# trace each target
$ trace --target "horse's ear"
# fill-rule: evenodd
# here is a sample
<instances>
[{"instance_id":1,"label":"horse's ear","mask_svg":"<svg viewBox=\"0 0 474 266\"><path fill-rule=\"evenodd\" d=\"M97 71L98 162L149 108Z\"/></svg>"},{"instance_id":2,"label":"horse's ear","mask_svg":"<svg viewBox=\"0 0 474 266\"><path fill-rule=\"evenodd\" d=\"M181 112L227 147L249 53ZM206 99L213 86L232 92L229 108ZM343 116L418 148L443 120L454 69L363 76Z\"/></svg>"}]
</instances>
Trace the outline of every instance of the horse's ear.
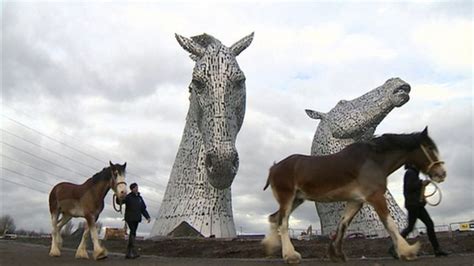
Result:
<instances>
[{"instance_id":1,"label":"horse's ear","mask_svg":"<svg viewBox=\"0 0 474 266\"><path fill-rule=\"evenodd\" d=\"M426 137L427 135L428 137L428 126L426 126L422 132L422 134L421 132L422 136Z\"/></svg>"},{"instance_id":2,"label":"horse's ear","mask_svg":"<svg viewBox=\"0 0 474 266\"><path fill-rule=\"evenodd\" d=\"M124 170L126 167L127 162L125 162L123 166Z\"/></svg>"},{"instance_id":3,"label":"horse's ear","mask_svg":"<svg viewBox=\"0 0 474 266\"><path fill-rule=\"evenodd\" d=\"M112 168L114 166L112 162L110 161L109 160L109 164Z\"/></svg>"},{"instance_id":4,"label":"horse's ear","mask_svg":"<svg viewBox=\"0 0 474 266\"><path fill-rule=\"evenodd\" d=\"M191 53L191 58L195 61L199 58L203 56L205 52L205 48L200 45L192 40L190 39L177 34L175 34L175 37L182 48Z\"/></svg>"},{"instance_id":5,"label":"horse's ear","mask_svg":"<svg viewBox=\"0 0 474 266\"><path fill-rule=\"evenodd\" d=\"M308 109L305 109L305 111L310 118L315 119L324 119L326 115L326 114L316 111Z\"/></svg>"},{"instance_id":6,"label":"horse's ear","mask_svg":"<svg viewBox=\"0 0 474 266\"><path fill-rule=\"evenodd\" d=\"M237 56L250 45L254 37L254 32L251 33L251 34L243 38L231 46L230 49L234 56Z\"/></svg>"}]
</instances>

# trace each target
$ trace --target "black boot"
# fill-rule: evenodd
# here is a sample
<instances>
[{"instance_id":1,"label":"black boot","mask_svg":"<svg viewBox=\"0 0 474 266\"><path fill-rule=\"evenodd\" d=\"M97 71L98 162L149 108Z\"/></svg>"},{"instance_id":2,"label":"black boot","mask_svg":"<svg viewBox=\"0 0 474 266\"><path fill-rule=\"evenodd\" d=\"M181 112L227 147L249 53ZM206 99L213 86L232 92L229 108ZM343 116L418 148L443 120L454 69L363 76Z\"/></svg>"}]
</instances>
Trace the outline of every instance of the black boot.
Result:
<instances>
[{"instance_id":1,"label":"black boot","mask_svg":"<svg viewBox=\"0 0 474 266\"><path fill-rule=\"evenodd\" d=\"M127 259L133 259L134 257L133 248L134 250L134 237L133 237L129 235L128 246L127 244L127 249L125 257Z\"/></svg>"},{"instance_id":2,"label":"black boot","mask_svg":"<svg viewBox=\"0 0 474 266\"><path fill-rule=\"evenodd\" d=\"M137 251L135 247L133 248L132 249L132 258L135 258L133 259L140 257L140 256Z\"/></svg>"},{"instance_id":3,"label":"black boot","mask_svg":"<svg viewBox=\"0 0 474 266\"><path fill-rule=\"evenodd\" d=\"M134 259L138 257L139 257L139 255L136 250L135 247L135 236L129 236L130 255L130 257L128 258Z\"/></svg>"},{"instance_id":4,"label":"black boot","mask_svg":"<svg viewBox=\"0 0 474 266\"><path fill-rule=\"evenodd\" d=\"M127 259L131 259L133 257L132 250L129 244L127 247L127 249L125 257Z\"/></svg>"},{"instance_id":5,"label":"black boot","mask_svg":"<svg viewBox=\"0 0 474 266\"><path fill-rule=\"evenodd\" d=\"M437 257L444 256L448 256L449 254L449 253L439 248L436 248L434 251L435 256Z\"/></svg>"}]
</instances>

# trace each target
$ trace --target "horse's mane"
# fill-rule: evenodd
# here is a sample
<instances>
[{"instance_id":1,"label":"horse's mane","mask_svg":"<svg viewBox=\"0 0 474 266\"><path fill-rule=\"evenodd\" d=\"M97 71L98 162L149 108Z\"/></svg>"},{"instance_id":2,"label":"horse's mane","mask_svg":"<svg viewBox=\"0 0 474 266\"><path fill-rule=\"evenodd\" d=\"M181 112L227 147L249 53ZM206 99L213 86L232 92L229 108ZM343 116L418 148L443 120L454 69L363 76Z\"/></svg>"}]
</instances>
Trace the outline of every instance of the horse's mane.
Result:
<instances>
[{"instance_id":1,"label":"horse's mane","mask_svg":"<svg viewBox=\"0 0 474 266\"><path fill-rule=\"evenodd\" d=\"M372 139L368 141L369 144L375 151L380 152L388 151L397 149L410 150L414 149L418 147L420 143L420 139L419 134L415 133L410 134L384 134L380 136L376 136L372 138Z\"/></svg>"},{"instance_id":2,"label":"horse's mane","mask_svg":"<svg viewBox=\"0 0 474 266\"><path fill-rule=\"evenodd\" d=\"M432 147L437 150L435 143L428 137L426 138L422 138L422 134L418 132L414 133L408 134L384 134L380 136L375 136L370 140L366 142L371 148L377 152L382 152L389 151L397 149L412 150L418 147L423 141L427 142L426 144Z\"/></svg>"},{"instance_id":3,"label":"horse's mane","mask_svg":"<svg viewBox=\"0 0 474 266\"><path fill-rule=\"evenodd\" d=\"M101 181L108 181L111 177L111 171L110 167L105 167L107 168L103 168L102 171L97 173L93 175L91 179L92 183L97 183Z\"/></svg>"}]
</instances>

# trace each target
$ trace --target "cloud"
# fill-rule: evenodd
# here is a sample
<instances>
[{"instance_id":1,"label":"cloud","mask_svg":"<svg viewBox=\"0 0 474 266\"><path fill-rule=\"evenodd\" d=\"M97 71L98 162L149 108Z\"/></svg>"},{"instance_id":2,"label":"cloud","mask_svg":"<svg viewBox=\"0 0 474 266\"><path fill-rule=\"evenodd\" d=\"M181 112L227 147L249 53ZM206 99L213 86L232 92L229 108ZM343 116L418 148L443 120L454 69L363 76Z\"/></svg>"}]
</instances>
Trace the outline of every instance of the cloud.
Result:
<instances>
[{"instance_id":1,"label":"cloud","mask_svg":"<svg viewBox=\"0 0 474 266\"><path fill-rule=\"evenodd\" d=\"M425 56L435 64L437 68L444 70L464 73L472 71L472 36L465 33L473 31L472 21L469 19L456 19L452 20L433 20L416 26L412 31L411 36L417 47L420 55Z\"/></svg>"},{"instance_id":2,"label":"cloud","mask_svg":"<svg viewBox=\"0 0 474 266\"><path fill-rule=\"evenodd\" d=\"M8 97L14 94L10 91L21 92L27 96L45 93L50 97L58 97L62 100L87 95L94 95L123 101L134 97L147 96L153 93L165 79L167 83L179 83L186 72L184 57L177 56L176 44L169 32L157 31L146 24L137 25L121 19L124 8L116 7L109 9L107 16L103 16L101 5L78 5L73 8L65 4L21 5L9 4L5 9L4 23L9 25L4 34L4 51L10 56L6 56L4 77L7 83L5 87L4 96ZM182 62L171 65L162 62ZM15 80L13 84L7 82Z\"/></svg>"}]
</instances>

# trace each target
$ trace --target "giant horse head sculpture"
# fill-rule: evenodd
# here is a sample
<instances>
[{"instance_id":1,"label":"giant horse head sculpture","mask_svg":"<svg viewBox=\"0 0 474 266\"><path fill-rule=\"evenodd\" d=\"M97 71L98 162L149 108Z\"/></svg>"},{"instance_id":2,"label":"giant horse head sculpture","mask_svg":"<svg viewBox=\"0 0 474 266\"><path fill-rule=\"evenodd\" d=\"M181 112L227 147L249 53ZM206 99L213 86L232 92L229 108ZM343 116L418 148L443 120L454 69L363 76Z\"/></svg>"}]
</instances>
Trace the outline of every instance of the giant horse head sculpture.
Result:
<instances>
[{"instance_id":1,"label":"giant horse head sculpture","mask_svg":"<svg viewBox=\"0 0 474 266\"><path fill-rule=\"evenodd\" d=\"M204 144L204 160L209 182L215 188L222 189L230 187L238 170L239 162L238 153L235 146L236 137L242 125L244 119L246 98L245 77L236 60L236 56L249 46L253 39L253 32L230 47L226 47L218 40L207 34L187 38L176 34L176 38L181 46L190 53L190 57L196 62L189 87L190 91L190 113L194 113L193 117L200 133Z\"/></svg>"},{"instance_id":2,"label":"giant horse head sculpture","mask_svg":"<svg viewBox=\"0 0 474 266\"><path fill-rule=\"evenodd\" d=\"M322 119L314 136L312 152L316 155L331 154L339 151L346 146L354 142L359 141L368 140L372 138L376 128L381 121L396 107L400 107L409 101L409 95L411 88L409 84L399 78L391 78L382 85L370 91L359 97L349 101L345 100L339 101L336 106L326 113L310 110L306 110L307 115L314 119Z\"/></svg>"}]
</instances>

